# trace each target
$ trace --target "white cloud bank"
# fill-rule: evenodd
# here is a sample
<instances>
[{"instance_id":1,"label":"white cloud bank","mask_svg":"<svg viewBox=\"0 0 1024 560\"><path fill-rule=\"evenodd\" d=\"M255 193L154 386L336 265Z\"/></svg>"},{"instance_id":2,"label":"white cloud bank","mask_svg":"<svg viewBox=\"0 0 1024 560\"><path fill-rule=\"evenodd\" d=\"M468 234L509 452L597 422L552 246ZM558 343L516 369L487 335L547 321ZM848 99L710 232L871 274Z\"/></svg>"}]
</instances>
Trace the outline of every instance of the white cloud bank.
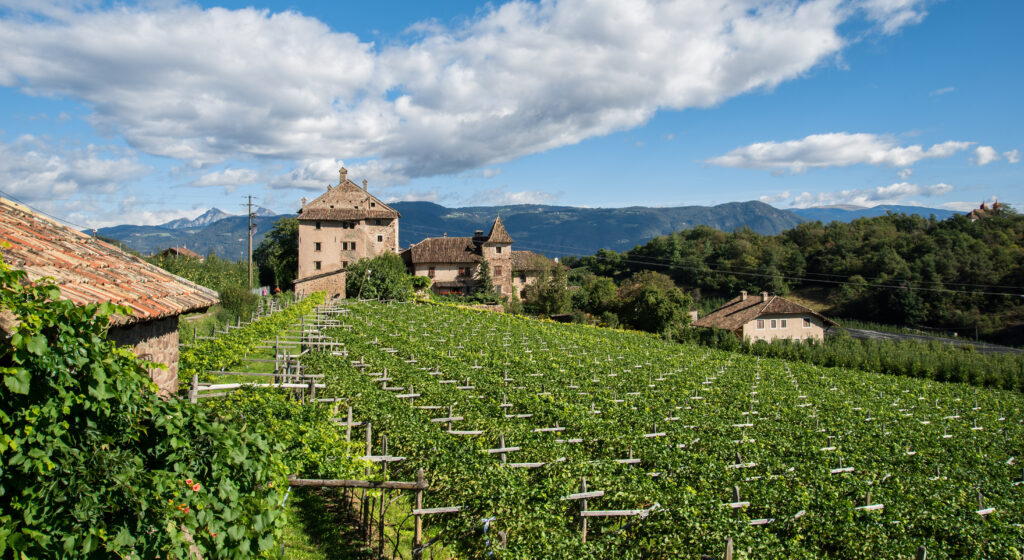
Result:
<instances>
[{"instance_id":1,"label":"white cloud bank","mask_svg":"<svg viewBox=\"0 0 1024 560\"><path fill-rule=\"evenodd\" d=\"M723 167L761 169L779 172L801 173L810 168L840 167L860 164L881 165L907 168L924 159L948 157L969 147L972 142L949 141L933 145L926 149L920 145L900 146L893 137L864 133L839 132L811 135L802 139L779 142L762 142L735 149L724 155L708 159L707 163Z\"/></svg>"},{"instance_id":2,"label":"white cloud bank","mask_svg":"<svg viewBox=\"0 0 1024 560\"><path fill-rule=\"evenodd\" d=\"M1001 158L999 154L992 146L978 146L975 150L974 162L979 166L984 166Z\"/></svg>"},{"instance_id":3,"label":"white cloud bank","mask_svg":"<svg viewBox=\"0 0 1024 560\"><path fill-rule=\"evenodd\" d=\"M161 3L133 6L11 0L3 2L14 15L0 21L0 84L34 95L77 97L93 110L87 119L102 132L120 134L136 150L182 160L195 167L248 157L303 161L293 173L277 181L312 188L324 179L308 162L341 157L361 161L385 183L399 183L412 178L465 171L642 125L658 110L711 106L737 95L790 81L837 56L847 43L837 29L856 20L889 34L924 17L924 0L738 0L726 3L638 0L513 1L485 11L456 29L422 25L416 42L379 47L295 12L274 13L252 9L233 10Z\"/></svg>"},{"instance_id":4,"label":"white cloud bank","mask_svg":"<svg viewBox=\"0 0 1024 560\"><path fill-rule=\"evenodd\" d=\"M942 196L953 191L954 187L945 183L939 183L928 186L923 186L906 182L901 182L869 189L853 189L815 193L803 192L791 197L790 191L785 191L776 195L768 195L760 197L761 202L772 203L778 203L788 201L790 207L800 208L837 205L851 205L867 207L889 204L900 204L907 203L909 198L917 196L926 197L933 197Z\"/></svg>"},{"instance_id":5,"label":"white cloud bank","mask_svg":"<svg viewBox=\"0 0 1024 560\"><path fill-rule=\"evenodd\" d=\"M194 186L202 187L207 186L217 186L232 187L253 184L259 181L260 177L260 173L256 170L240 168L229 168L221 171L212 172L205 174L190 184Z\"/></svg>"}]
</instances>

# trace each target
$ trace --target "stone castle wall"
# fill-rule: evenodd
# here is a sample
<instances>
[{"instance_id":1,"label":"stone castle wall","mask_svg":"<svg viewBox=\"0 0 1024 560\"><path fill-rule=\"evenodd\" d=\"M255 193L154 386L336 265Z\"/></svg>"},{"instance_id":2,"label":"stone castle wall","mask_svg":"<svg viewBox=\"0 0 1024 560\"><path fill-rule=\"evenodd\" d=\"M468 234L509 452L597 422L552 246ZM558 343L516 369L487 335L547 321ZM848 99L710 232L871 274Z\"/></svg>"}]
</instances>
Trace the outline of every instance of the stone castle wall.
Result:
<instances>
[{"instance_id":1,"label":"stone castle wall","mask_svg":"<svg viewBox=\"0 0 1024 560\"><path fill-rule=\"evenodd\" d=\"M108 338L120 345L131 347L136 355L145 360L166 365L167 369L155 368L149 370L150 378L157 384L161 396L170 396L178 391L178 363L179 355L178 316L163 318L124 327L111 327L108 332Z\"/></svg>"}]
</instances>

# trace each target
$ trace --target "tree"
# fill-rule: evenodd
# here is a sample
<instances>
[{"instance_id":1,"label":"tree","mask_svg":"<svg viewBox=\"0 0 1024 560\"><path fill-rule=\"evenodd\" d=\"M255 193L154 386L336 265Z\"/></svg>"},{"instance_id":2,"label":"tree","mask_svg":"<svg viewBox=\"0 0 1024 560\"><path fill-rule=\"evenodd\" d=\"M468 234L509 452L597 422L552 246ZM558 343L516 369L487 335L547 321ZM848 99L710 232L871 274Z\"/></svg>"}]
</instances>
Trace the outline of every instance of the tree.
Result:
<instances>
[{"instance_id":1,"label":"tree","mask_svg":"<svg viewBox=\"0 0 1024 560\"><path fill-rule=\"evenodd\" d=\"M260 285L280 287L284 290L292 289L298 270L298 218L283 218L276 221L271 231L267 233L263 240L253 253L254 261L258 267Z\"/></svg>"},{"instance_id":2,"label":"tree","mask_svg":"<svg viewBox=\"0 0 1024 560\"><path fill-rule=\"evenodd\" d=\"M623 284L619 292L621 303L619 319L637 329L651 332L668 334L674 336L689 323L689 309L692 302L690 297L679 290L667 275L651 271L644 271L635 274Z\"/></svg>"},{"instance_id":3,"label":"tree","mask_svg":"<svg viewBox=\"0 0 1024 560\"><path fill-rule=\"evenodd\" d=\"M490 265L488 260L485 257L480 264L476 276L477 285L474 291L481 295L490 295L495 293L495 288L493 282Z\"/></svg>"},{"instance_id":4,"label":"tree","mask_svg":"<svg viewBox=\"0 0 1024 560\"><path fill-rule=\"evenodd\" d=\"M572 310L571 297L567 289L566 272L562 267L556 266L542 271L536 282L527 286L524 290L525 294L524 308L528 313L547 316L567 313Z\"/></svg>"},{"instance_id":5,"label":"tree","mask_svg":"<svg viewBox=\"0 0 1024 560\"><path fill-rule=\"evenodd\" d=\"M346 294L350 298L408 301L413 294L412 280L401 257L393 253L385 253L370 259L361 259L347 269L346 286Z\"/></svg>"}]
</instances>

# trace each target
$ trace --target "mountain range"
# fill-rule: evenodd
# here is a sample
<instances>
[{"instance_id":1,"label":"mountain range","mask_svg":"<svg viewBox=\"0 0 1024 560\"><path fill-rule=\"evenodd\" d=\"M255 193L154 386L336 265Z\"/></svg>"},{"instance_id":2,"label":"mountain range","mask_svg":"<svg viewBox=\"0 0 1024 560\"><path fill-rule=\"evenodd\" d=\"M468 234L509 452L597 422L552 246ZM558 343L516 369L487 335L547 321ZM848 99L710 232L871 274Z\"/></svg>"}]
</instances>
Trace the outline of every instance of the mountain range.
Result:
<instances>
[{"instance_id":1,"label":"mountain range","mask_svg":"<svg viewBox=\"0 0 1024 560\"><path fill-rule=\"evenodd\" d=\"M656 236L705 224L726 232L745 226L762 235L774 235L809 220L848 222L858 218L883 215L887 212L914 214L944 219L956 213L951 211L909 206L882 206L867 208L845 206L784 210L756 201L727 203L713 206L599 208L539 205L520 205L448 208L428 201L390 203L402 216L399 226L400 246L406 247L428 237L449 236L471 236L477 230L488 231L496 215L500 216L515 241L514 248L531 250L551 256L594 254L600 248L622 251L643 243ZM244 260L247 247L247 216L233 215L213 208L193 220L179 219L156 226L122 225L99 229L97 235L117 240L145 255L170 247L183 246L204 255L212 253L233 260ZM272 211L259 208L253 220L256 227L253 244L254 249L277 220L294 214L275 215Z\"/></svg>"}]
</instances>

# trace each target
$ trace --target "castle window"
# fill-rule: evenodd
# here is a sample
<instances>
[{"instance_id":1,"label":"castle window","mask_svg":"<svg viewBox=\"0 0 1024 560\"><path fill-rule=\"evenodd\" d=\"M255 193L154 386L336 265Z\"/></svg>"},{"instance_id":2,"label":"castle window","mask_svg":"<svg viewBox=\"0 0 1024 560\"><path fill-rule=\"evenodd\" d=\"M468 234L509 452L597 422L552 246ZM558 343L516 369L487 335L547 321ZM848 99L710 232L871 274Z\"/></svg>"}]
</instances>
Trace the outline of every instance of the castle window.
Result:
<instances>
[{"instance_id":1,"label":"castle window","mask_svg":"<svg viewBox=\"0 0 1024 560\"><path fill-rule=\"evenodd\" d=\"M347 269L347 267L349 263L348 261L342 261L342 269Z\"/></svg>"},{"instance_id":2,"label":"castle window","mask_svg":"<svg viewBox=\"0 0 1024 560\"><path fill-rule=\"evenodd\" d=\"M499 246L495 248L495 252L498 254L502 253L502 248L503 247Z\"/></svg>"},{"instance_id":3,"label":"castle window","mask_svg":"<svg viewBox=\"0 0 1024 560\"><path fill-rule=\"evenodd\" d=\"M375 207L375 205L376 207L375 202L371 202L370 205L371 207Z\"/></svg>"},{"instance_id":4,"label":"castle window","mask_svg":"<svg viewBox=\"0 0 1024 560\"><path fill-rule=\"evenodd\" d=\"M314 251L321 251L321 243L319 242L315 242L314 245Z\"/></svg>"},{"instance_id":5,"label":"castle window","mask_svg":"<svg viewBox=\"0 0 1024 560\"><path fill-rule=\"evenodd\" d=\"M435 276L435 267L429 267L428 272L428 277L430 278L434 278Z\"/></svg>"},{"instance_id":6,"label":"castle window","mask_svg":"<svg viewBox=\"0 0 1024 560\"><path fill-rule=\"evenodd\" d=\"M495 276L501 276L502 274L502 267L500 266L495 266L494 268L494 272Z\"/></svg>"},{"instance_id":7,"label":"castle window","mask_svg":"<svg viewBox=\"0 0 1024 560\"><path fill-rule=\"evenodd\" d=\"M383 242L383 237L382 235L378 235L377 237L377 241L379 242Z\"/></svg>"},{"instance_id":8,"label":"castle window","mask_svg":"<svg viewBox=\"0 0 1024 560\"><path fill-rule=\"evenodd\" d=\"M321 270L321 261L314 261L314 269L317 270Z\"/></svg>"},{"instance_id":9,"label":"castle window","mask_svg":"<svg viewBox=\"0 0 1024 560\"><path fill-rule=\"evenodd\" d=\"M343 242L342 245L342 250L348 251L348 242Z\"/></svg>"},{"instance_id":10,"label":"castle window","mask_svg":"<svg viewBox=\"0 0 1024 560\"><path fill-rule=\"evenodd\" d=\"M315 229L318 230L320 230L322 226L321 222L320 221L316 221L315 225Z\"/></svg>"}]
</instances>

